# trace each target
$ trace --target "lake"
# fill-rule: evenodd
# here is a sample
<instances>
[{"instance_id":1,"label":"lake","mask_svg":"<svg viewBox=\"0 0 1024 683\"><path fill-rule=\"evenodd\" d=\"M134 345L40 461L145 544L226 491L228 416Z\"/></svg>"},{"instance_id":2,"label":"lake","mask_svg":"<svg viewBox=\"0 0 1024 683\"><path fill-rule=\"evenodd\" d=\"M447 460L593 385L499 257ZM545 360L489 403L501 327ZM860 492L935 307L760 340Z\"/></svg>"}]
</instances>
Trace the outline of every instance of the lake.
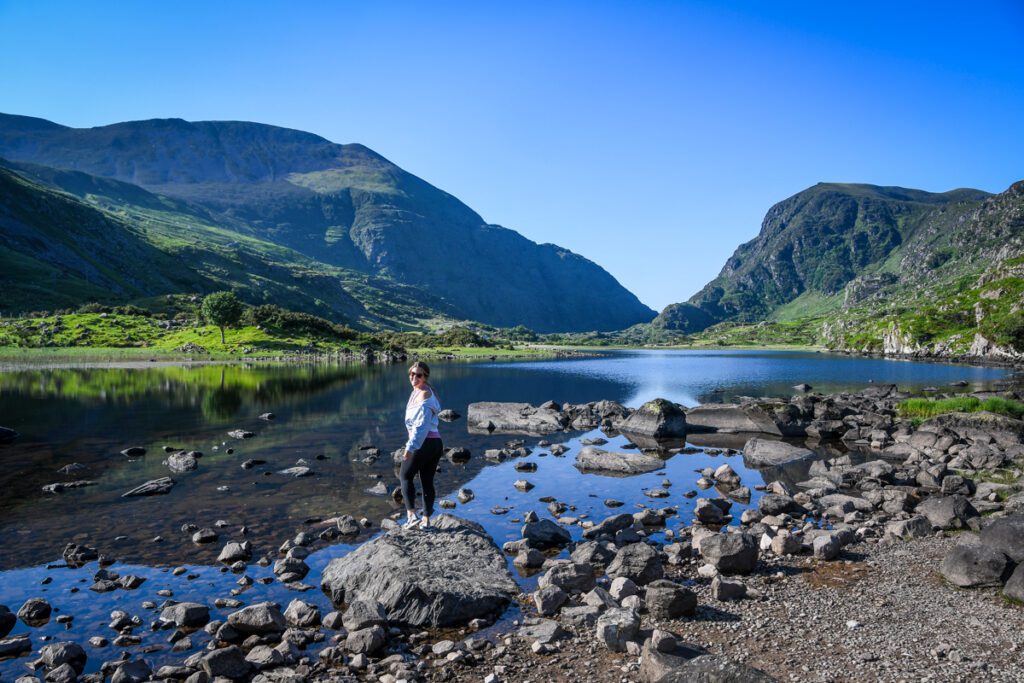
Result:
<instances>
[{"instance_id":1,"label":"lake","mask_svg":"<svg viewBox=\"0 0 1024 683\"><path fill-rule=\"evenodd\" d=\"M376 522L398 510L389 497L366 492L377 483L396 484L390 453L404 443L403 415L408 385L404 366L234 364L154 367L143 369L27 369L0 373L0 424L22 433L14 443L0 447L4 467L0 473L0 602L15 611L28 596L46 597L59 611L76 615L69 631L54 621L32 631L36 648L43 634L85 642L91 635L117 636L106 624L112 609L123 609L149 623L155 615L141 608L142 601L161 602L155 591L169 588L177 600L208 602L228 595L238 577L214 565L217 554L227 540L252 539L255 557L276 557L278 545L303 530L318 532L315 521L347 513ZM820 392L863 389L873 383L896 383L903 389L944 388L963 380L978 389L992 389L1009 378L1009 371L997 368L856 358L818 353L754 351L611 351L598 357L531 361L432 364L432 382L444 406L463 414L474 401L584 402L610 398L633 407L659 396L688 405L730 401L739 396L790 396L793 385L804 381ZM482 524L498 543L518 538L522 514L529 510L550 518L541 497L550 496L571 506L570 516L597 518L642 507L679 507L668 528L690 524L696 498L686 498L702 468L729 462L750 488L764 481L762 473L743 467L742 458L704 452L671 456L660 471L626 479L579 473L572 464L581 439L603 437L611 450L628 444L624 437L597 432L553 434L546 439L570 447L564 458L537 447L538 437L469 434L464 418L441 427L446 446L465 446L474 456L461 466L444 461L437 479L438 497L452 500L460 485L473 489L477 498L453 511ZM139 590L96 594L88 590L98 564L76 569L46 567L61 562L61 550L68 542L88 543L116 561L109 570L146 578ZM125 499L120 494L146 481L167 475L164 446L203 452L197 471L172 475L176 483L168 495ZM515 472L514 462L494 463L482 458L485 448L499 448L511 439L523 439L539 469L532 473ZM321 568L352 545L318 543L308 562L312 570L306 581L318 586ZM285 604L299 595L275 583L253 586L239 597L248 603L270 598ZM175 660L161 634L139 629L143 645L165 648L146 655L152 665ZM192 543L186 524L218 529L219 541L201 547ZM95 485L47 495L41 487L74 478L95 481ZM303 460L315 475L293 478L276 473ZM13 678L23 670L24 659L0 662L0 676ZM91 670L116 651L88 648ZM328 611L328 600L316 589L300 596ZM251 563L246 573L253 578L272 577L270 570ZM651 499L644 492L667 485L669 498ZM234 428L255 432L254 438L239 440L227 436ZM129 458L119 452L132 446L146 448L145 456ZM536 486L524 494L511 486L522 477ZM376 462L361 462L370 446L382 450ZM70 476L57 471L73 462L84 467ZM609 497L625 503L615 511L604 504ZM240 465L247 460L266 461L247 470ZM186 574L172 576L171 567L187 566ZM510 508L506 514L491 514L495 505ZM258 419L266 411L276 414L272 421ZM714 488L696 495L718 497ZM534 580L519 576L525 590ZM734 518L748 506L735 504ZM29 630L19 622L14 633ZM222 618L229 610L211 610Z\"/></svg>"}]
</instances>

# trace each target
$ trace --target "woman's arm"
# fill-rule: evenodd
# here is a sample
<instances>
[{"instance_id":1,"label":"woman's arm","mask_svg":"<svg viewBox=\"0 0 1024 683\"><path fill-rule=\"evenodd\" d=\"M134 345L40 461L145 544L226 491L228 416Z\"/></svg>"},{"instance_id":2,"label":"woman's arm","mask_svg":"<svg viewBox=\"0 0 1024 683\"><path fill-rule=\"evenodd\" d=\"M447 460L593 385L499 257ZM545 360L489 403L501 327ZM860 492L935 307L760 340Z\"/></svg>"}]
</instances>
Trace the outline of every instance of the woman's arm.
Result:
<instances>
[{"instance_id":1,"label":"woman's arm","mask_svg":"<svg viewBox=\"0 0 1024 683\"><path fill-rule=\"evenodd\" d=\"M414 451L419 449L423 444L429 431L430 424L427 418L427 412L428 408L424 402L424 396L419 396L416 411L411 421L407 421L407 426L409 437L406 443L404 456L407 460Z\"/></svg>"}]
</instances>

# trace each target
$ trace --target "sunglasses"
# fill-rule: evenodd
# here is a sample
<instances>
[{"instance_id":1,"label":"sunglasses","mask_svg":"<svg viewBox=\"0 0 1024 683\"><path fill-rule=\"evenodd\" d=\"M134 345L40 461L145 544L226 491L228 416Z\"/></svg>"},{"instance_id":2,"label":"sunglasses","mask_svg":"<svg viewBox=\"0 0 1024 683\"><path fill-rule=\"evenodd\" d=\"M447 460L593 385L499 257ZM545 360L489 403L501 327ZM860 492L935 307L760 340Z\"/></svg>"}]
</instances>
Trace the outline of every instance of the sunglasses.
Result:
<instances>
[{"instance_id":1,"label":"sunglasses","mask_svg":"<svg viewBox=\"0 0 1024 683\"><path fill-rule=\"evenodd\" d=\"M422 378L425 376L424 373L418 373L410 372L409 375L411 377Z\"/></svg>"}]
</instances>

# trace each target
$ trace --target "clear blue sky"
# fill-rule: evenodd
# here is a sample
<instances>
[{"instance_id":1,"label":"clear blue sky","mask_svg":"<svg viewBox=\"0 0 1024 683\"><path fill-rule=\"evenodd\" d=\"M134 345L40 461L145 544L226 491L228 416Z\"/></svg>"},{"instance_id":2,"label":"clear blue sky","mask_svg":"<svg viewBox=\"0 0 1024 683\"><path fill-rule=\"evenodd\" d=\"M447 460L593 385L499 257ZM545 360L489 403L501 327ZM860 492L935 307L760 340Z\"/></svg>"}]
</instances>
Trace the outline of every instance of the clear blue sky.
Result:
<instances>
[{"instance_id":1,"label":"clear blue sky","mask_svg":"<svg viewBox=\"0 0 1024 683\"><path fill-rule=\"evenodd\" d=\"M962 186L1000 192L1024 174L1024 2L954 2L464 2L136 2L0 0L0 110L82 127L149 118L252 120L310 131L337 142L360 142L464 201L484 217L540 242L555 242L597 261L654 309L687 298L713 277L738 244L755 237L768 206L819 181L863 182L943 191Z\"/></svg>"}]
</instances>

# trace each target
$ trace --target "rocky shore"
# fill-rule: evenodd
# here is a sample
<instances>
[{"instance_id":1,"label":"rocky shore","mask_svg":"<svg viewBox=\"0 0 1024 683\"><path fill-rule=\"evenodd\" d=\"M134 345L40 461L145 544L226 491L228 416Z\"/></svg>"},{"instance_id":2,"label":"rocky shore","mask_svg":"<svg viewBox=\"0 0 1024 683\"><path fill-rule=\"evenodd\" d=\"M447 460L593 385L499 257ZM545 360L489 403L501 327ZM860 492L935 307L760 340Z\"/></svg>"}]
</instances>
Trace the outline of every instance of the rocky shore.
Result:
<instances>
[{"instance_id":1,"label":"rocky shore","mask_svg":"<svg viewBox=\"0 0 1024 683\"><path fill-rule=\"evenodd\" d=\"M918 422L900 418L897 405L908 396L893 386L874 386L858 393L819 395L804 384L791 399L759 399L688 409L658 398L633 411L609 400L580 405L484 403L469 406L468 427L485 432L530 434L553 455L574 455L578 470L623 477L657 470L666 460L699 452L720 455L722 464L702 470L696 486L716 495L699 497L691 519L680 519L666 488L644 492L656 504L591 520L557 502L522 515L520 537L499 547L479 525L456 516L442 516L433 530L403 529L390 519L381 521L382 533L328 564L318 579L336 611L326 612L298 596L285 605L259 602L259 588L245 572L254 559L249 542L228 542L217 560L239 575L239 589L208 604L177 601L163 589L144 601L122 600L106 629L63 642L34 639L32 630L52 618L74 621L39 595L0 609L0 657L16 657L28 666L20 681L236 681L544 681L571 678L600 681L934 680L1023 680L1021 668L1024 589L1024 421L989 413L953 413ZM304 532L282 544L276 556L256 559L293 591L310 590L308 558L317 536ZM588 438L573 452L543 440L546 434L597 429L626 436L637 449L601 449L603 439ZM151 667L136 634L145 629L163 633L180 662ZM144 582L100 567L92 576L94 592L137 590ZM319 535L325 542L357 536L372 523L346 516L335 520ZM63 553L69 567L96 562L102 553L86 545L69 544ZM516 443L483 455L498 461L528 456L531 447ZM84 646L111 655L100 664L91 660ZM762 478L744 480L736 470L759 469ZM756 507L733 511L757 492ZM742 458L745 468L730 466L729 457ZM517 582L509 566L531 579ZM229 611L222 620L210 608Z\"/></svg>"}]
</instances>

